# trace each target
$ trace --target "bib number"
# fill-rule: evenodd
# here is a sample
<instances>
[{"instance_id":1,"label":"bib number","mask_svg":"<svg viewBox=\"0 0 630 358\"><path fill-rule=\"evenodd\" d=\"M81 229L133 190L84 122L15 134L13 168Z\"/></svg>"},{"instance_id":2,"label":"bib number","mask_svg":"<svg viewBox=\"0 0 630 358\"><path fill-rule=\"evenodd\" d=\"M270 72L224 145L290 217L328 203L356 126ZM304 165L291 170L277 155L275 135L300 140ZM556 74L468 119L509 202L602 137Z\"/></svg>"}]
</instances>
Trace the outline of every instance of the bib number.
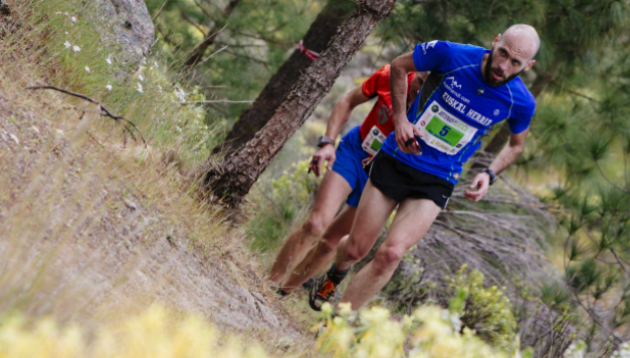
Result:
<instances>
[{"instance_id":1,"label":"bib number","mask_svg":"<svg viewBox=\"0 0 630 358\"><path fill-rule=\"evenodd\" d=\"M420 129L423 135L422 139L427 145L444 153L451 155L456 154L473 139L477 129L460 120L446 111L434 100L420 116L415 125Z\"/></svg>"},{"instance_id":2,"label":"bib number","mask_svg":"<svg viewBox=\"0 0 630 358\"><path fill-rule=\"evenodd\" d=\"M386 138L386 136L380 131L376 125L370 129L368 134L362 144L362 147L365 152L372 156L374 156L380 149Z\"/></svg>"}]
</instances>

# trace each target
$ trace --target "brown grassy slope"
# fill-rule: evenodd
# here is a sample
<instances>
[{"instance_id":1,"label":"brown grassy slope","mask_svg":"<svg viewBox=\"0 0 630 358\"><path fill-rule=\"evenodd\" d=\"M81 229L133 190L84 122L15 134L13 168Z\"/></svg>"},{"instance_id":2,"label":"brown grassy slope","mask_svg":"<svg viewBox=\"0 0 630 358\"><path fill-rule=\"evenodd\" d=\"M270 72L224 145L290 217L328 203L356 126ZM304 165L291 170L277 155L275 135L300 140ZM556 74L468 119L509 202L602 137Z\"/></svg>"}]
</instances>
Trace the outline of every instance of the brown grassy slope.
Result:
<instances>
[{"instance_id":1,"label":"brown grassy slope","mask_svg":"<svg viewBox=\"0 0 630 358\"><path fill-rule=\"evenodd\" d=\"M246 333L246 337L264 341L268 347L276 347L278 354L285 351L279 340L299 342L291 350L298 350L305 346L299 331L304 328L293 323L271 292L265 287L256 259L244 246L242 233L229 230L216 213L192 200L187 183L175 167L162 160L164 152L171 150L149 134L149 148L127 139L126 145L119 128L111 119L100 116L95 105L56 92L26 90L29 85L50 83L72 89L82 85L42 41L49 35L29 28L28 10L16 6L11 19L1 19L3 37L0 41L0 224L0 314L16 310L32 317L51 315L65 322L79 322L90 328L117 319L157 301L177 310L199 312L222 328ZM152 134L150 121L140 126L143 132Z\"/></svg>"}]
</instances>

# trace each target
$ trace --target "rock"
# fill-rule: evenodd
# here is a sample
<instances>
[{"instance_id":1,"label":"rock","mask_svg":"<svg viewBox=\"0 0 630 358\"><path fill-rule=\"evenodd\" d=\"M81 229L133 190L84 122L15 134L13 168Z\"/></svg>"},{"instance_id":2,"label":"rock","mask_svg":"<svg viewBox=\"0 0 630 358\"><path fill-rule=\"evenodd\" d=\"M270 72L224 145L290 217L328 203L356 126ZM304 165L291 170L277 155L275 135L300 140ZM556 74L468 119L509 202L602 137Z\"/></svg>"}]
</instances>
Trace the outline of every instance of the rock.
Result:
<instances>
[{"instance_id":1,"label":"rock","mask_svg":"<svg viewBox=\"0 0 630 358\"><path fill-rule=\"evenodd\" d=\"M0 0L0 15L7 17L11 15L11 12L9 6L6 2L5 0Z\"/></svg>"},{"instance_id":2,"label":"rock","mask_svg":"<svg viewBox=\"0 0 630 358\"><path fill-rule=\"evenodd\" d=\"M123 198L123 201L128 208L132 210L136 210L137 208L137 207L136 203L131 200L127 198Z\"/></svg>"},{"instance_id":3,"label":"rock","mask_svg":"<svg viewBox=\"0 0 630 358\"><path fill-rule=\"evenodd\" d=\"M148 54L155 38L155 31L150 14L143 0L96 0L97 14L98 18L106 21L96 21L103 27L100 32L104 40L113 40L123 45L124 52L122 62L140 62L142 58Z\"/></svg>"}]
</instances>

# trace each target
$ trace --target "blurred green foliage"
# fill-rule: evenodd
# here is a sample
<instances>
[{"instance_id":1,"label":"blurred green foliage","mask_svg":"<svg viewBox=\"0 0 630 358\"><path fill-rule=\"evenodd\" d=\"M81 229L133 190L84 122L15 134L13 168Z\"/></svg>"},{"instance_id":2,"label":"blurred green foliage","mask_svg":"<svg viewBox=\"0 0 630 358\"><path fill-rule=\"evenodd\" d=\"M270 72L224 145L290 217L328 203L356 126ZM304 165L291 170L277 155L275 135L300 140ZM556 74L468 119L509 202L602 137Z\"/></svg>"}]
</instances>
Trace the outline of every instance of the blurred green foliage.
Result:
<instances>
[{"instance_id":1,"label":"blurred green foliage","mask_svg":"<svg viewBox=\"0 0 630 358\"><path fill-rule=\"evenodd\" d=\"M504 289L500 289L496 286L484 287L484 275L476 269L468 272L467 265L463 265L456 276L447 278L451 297L449 305L450 311L458 313L463 325L475 331L478 335L491 345L507 351L513 345L515 336L516 322L510 301L504 294Z\"/></svg>"},{"instance_id":2,"label":"blurred green foliage","mask_svg":"<svg viewBox=\"0 0 630 358\"><path fill-rule=\"evenodd\" d=\"M542 42L536 65L521 77L536 94L538 103L526 149L512 171L547 203L563 205L557 216L563 230L563 234L550 238L562 259L551 258L564 271L566 287L546 283L533 293L559 312L580 311L584 320L579 326L590 352L606 352L608 345L618 346L622 338L615 335L613 330L627 323L630 312L630 253L628 249L630 234L630 177L626 163L630 154L630 72L629 3L624 1L558 0L456 1L424 0L398 0L393 14L375 29L366 63L390 60L420 42L438 39L490 47L492 39L513 23L530 23L538 29ZM227 46L189 74L206 98L227 98L237 100L253 100L269 78L288 56L324 4L323 0L260 1L242 0L228 19L220 19L222 9L228 2L185 0L168 1L148 0L147 4L155 19L160 41L157 46L167 53L170 62L177 65L219 19L227 23L207 56ZM300 222L310 208L315 188L293 168L274 183L273 176L267 176L252 195L253 217L247 228L255 250L268 251L277 246L294 223ZM209 118L230 124L247 105L212 104L208 109L217 113ZM399 282L393 291L422 296L427 292L419 271L414 274L418 281Z\"/></svg>"},{"instance_id":3,"label":"blurred green foliage","mask_svg":"<svg viewBox=\"0 0 630 358\"><path fill-rule=\"evenodd\" d=\"M260 0L241 0L231 15L225 19L223 10L229 1L213 0L146 0L147 6L154 19L156 34L159 40L156 46L167 55L171 63L176 67L182 66L190 51L202 41L204 35L209 32L217 21L226 23L217 36L215 44L209 48L203 58L207 60L190 71L190 79L199 85L209 99L254 100L269 79L285 60L308 29L309 25L324 5L324 1L310 0ZM247 104L215 104L210 107L232 121L238 117L241 111L247 108Z\"/></svg>"},{"instance_id":4,"label":"blurred green foliage","mask_svg":"<svg viewBox=\"0 0 630 358\"><path fill-rule=\"evenodd\" d=\"M246 232L251 241L251 248L260 252L268 252L279 247L291 227L295 222L300 224L307 214L317 190L319 180L313 174L308 174L309 160L305 160L293 164L290 170L286 171L277 179L264 178L262 182L258 184L256 188L249 197L253 205L247 210L253 217L248 223Z\"/></svg>"}]
</instances>

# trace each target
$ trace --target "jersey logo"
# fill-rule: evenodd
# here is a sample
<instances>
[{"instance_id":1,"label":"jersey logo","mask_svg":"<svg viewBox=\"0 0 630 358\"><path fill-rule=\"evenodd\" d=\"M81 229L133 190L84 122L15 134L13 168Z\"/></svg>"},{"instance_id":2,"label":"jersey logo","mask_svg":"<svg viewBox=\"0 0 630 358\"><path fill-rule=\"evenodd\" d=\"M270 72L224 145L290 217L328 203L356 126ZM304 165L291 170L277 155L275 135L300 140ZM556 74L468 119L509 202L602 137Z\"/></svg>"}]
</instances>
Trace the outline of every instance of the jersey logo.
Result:
<instances>
[{"instance_id":1,"label":"jersey logo","mask_svg":"<svg viewBox=\"0 0 630 358\"><path fill-rule=\"evenodd\" d=\"M460 84L458 84L454 77L455 76L450 76L445 79L445 81L450 81L450 84L449 84L452 89L456 89L454 88L460 89L462 88Z\"/></svg>"},{"instance_id":2,"label":"jersey logo","mask_svg":"<svg viewBox=\"0 0 630 358\"><path fill-rule=\"evenodd\" d=\"M495 109L493 113L495 116L498 116L500 112L500 110L499 109Z\"/></svg>"},{"instance_id":3,"label":"jersey logo","mask_svg":"<svg viewBox=\"0 0 630 358\"><path fill-rule=\"evenodd\" d=\"M378 109L377 115L377 119L378 123L382 125L386 123L391 118L391 114L390 111L391 111L387 105L381 104Z\"/></svg>"},{"instance_id":4,"label":"jersey logo","mask_svg":"<svg viewBox=\"0 0 630 358\"><path fill-rule=\"evenodd\" d=\"M427 49L428 50L431 48L435 47L436 43L437 45L438 40L435 40L427 43L423 43L421 46L424 55L428 54L427 53Z\"/></svg>"}]
</instances>

